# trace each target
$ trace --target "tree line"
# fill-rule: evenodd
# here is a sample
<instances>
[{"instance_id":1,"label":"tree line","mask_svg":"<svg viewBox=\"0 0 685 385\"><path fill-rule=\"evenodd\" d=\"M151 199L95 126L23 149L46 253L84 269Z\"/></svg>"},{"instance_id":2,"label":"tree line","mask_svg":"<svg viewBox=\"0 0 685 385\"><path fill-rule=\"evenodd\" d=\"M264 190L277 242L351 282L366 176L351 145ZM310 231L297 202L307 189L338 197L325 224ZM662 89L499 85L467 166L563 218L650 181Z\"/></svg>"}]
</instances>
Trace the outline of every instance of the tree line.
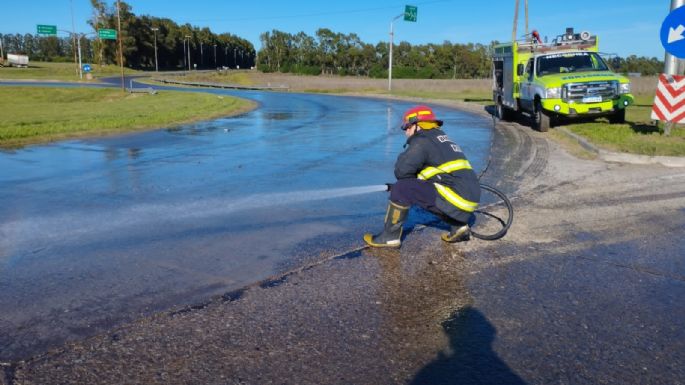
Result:
<instances>
[{"instance_id":1,"label":"tree line","mask_svg":"<svg viewBox=\"0 0 685 385\"><path fill-rule=\"evenodd\" d=\"M121 0L120 15L124 65L131 68L146 70L155 70L155 37L156 41L158 66L160 70L185 69L203 69L223 67L238 68L249 68L254 66L256 54L254 47L249 41L229 33L215 34L208 28L193 27L189 24L179 25L170 19L135 15L130 5ZM90 33L80 34L81 55L83 63L106 64L118 64L118 44L116 40L103 40L98 37L97 31L101 29L117 29L117 12L115 4L109 7L105 1L91 0L93 8L93 17L87 22L93 29ZM4 50L8 52L28 54L33 61L73 61L78 47L74 34L63 37L34 35L30 34L0 34Z\"/></svg>"},{"instance_id":2,"label":"tree line","mask_svg":"<svg viewBox=\"0 0 685 385\"><path fill-rule=\"evenodd\" d=\"M375 45L363 42L355 33L348 34L336 33L324 27L316 31L315 36L310 36L302 32L295 34L274 30L260 34L261 48L258 54L257 68L265 72L288 72L313 75L323 74L353 75L375 77L387 77L387 71L389 52L389 44L381 41ZM448 41L438 44L413 45L403 41L393 47L393 78L479 78L491 76L489 47L481 44L454 44Z\"/></svg>"},{"instance_id":3,"label":"tree line","mask_svg":"<svg viewBox=\"0 0 685 385\"><path fill-rule=\"evenodd\" d=\"M325 28L316 30L315 36L310 36L302 32L291 34L277 30L261 33L260 38L262 47L258 54L257 68L265 72L285 72L314 75L322 74L354 75L384 78L388 76L389 43L381 41L375 45L363 42L355 33L347 34L337 33ZM492 47L499 43L494 41L487 45L469 43L465 44L455 44L445 40L442 44L413 45L403 41L393 47L393 78L419 78L450 79L487 78L491 76L491 61ZM613 56L607 60L614 71L621 73L639 73L645 76L655 75L663 71L664 62L655 58L640 57L633 55L626 58Z\"/></svg>"},{"instance_id":4,"label":"tree line","mask_svg":"<svg viewBox=\"0 0 685 385\"><path fill-rule=\"evenodd\" d=\"M644 57L639 57L635 55L631 55L627 58L615 57L609 59L609 64L615 71L626 74L631 73L638 73L644 76L653 76L658 74L664 72L664 61L658 59L654 57L650 58Z\"/></svg>"}]
</instances>

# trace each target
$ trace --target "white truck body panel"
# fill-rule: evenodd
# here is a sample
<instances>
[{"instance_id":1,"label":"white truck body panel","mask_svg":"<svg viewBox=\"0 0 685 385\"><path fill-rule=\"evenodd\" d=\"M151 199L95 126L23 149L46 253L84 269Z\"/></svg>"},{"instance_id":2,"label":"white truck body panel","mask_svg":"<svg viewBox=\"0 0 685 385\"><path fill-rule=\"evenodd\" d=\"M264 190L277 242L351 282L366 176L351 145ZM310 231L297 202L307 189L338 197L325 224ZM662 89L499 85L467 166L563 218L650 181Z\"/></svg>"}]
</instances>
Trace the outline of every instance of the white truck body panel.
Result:
<instances>
[{"instance_id":1,"label":"white truck body panel","mask_svg":"<svg viewBox=\"0 0 685 385\"><path fill-rule=\"evenodd\" d=\"M7 61L10 66L23 67L28 67L29 63L29 57L26 55L8 53L7 56Z\"/></svg>"}]
</instances>

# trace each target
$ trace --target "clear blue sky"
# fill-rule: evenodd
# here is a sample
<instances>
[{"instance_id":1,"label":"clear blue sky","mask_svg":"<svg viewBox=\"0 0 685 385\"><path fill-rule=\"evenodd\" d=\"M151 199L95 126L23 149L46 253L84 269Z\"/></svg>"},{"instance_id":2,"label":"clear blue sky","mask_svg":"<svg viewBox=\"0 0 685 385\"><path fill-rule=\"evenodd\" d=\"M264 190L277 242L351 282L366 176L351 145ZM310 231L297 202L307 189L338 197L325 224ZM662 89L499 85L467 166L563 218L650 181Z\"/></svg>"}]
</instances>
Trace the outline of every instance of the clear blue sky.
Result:
<instances>
[{"instance_id":1,"label":"clear blue sky","mask_svg":"<svg viewBox=\"0 0 685 385\"><path fill-rule=\"evenodd\" d=\"M418 6L418 22L414 23L398 20L394 23L395 42L406 41L412 44L441 43L446 40L456 43L478 43L487 44L493 40L506 41L511 38L515 0L434 0L420 1L370 0L324 1L253 0L249 1L207 0L184 1L170 0L128 0L135 14L169 18L177 23L209 28L215 33L231 33L251 41L256 49L260 49L259 34L274 29L294 33L303 31L313 37L317 29L323 27L342 33L357 33L364 42L375 44L381 41L388 41L391 18L404 12L406 4ZM563 32L566 27L574 27L577 31L586 30L600 36L600 51L625 57L632 54L663 59L665 53L659 38L660 25L670 10L670 0L624 0L616 1L582 0L565 1L551 0L529 0L529 27L552 39ZM0 33L36 33L36 24L58 25L58 29L72 30L71 4L77 32L91 32L86 20L93 15L89 0L2 0L0 7ZM519 15L519 35L523 34L525 24L522 0ZM111 5L116 0L108 0Z\"/></svg>"}]
</instances>

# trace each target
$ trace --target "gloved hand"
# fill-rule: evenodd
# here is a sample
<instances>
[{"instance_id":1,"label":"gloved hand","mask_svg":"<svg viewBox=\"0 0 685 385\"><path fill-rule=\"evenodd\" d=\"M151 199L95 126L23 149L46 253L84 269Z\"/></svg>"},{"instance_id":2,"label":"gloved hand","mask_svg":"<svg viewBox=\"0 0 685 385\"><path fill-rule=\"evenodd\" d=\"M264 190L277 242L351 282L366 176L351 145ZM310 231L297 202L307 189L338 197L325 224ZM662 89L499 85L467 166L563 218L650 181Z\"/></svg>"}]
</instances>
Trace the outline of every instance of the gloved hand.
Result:
<instances>
[{"instance_id":1,"label":"gloved hand","mask_svg":"<svg viewBox=\"0 0 685 385\"><path fill-rule=\"evenodd\" d=\"M391 190L394 185L393 183L386 183L387 189L386 191L391 191Z\"/></svg>"}]
</instances>

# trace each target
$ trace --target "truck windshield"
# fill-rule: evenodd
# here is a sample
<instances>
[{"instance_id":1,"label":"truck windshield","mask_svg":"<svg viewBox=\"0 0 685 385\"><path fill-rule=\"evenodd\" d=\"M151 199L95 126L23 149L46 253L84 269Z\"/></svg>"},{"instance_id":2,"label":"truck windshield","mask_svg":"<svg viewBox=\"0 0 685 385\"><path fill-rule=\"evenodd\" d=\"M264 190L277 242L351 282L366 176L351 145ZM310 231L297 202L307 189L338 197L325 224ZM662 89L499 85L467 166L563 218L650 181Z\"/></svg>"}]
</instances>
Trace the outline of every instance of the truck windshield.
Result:
<instances>
[{"instance_id":1,"label":"truck windshield","mask_svg":"<svg viewBox=\"0 0 685 385\"><path fill-rule=\"evenodd\" d=\"M597 53L591 52L569 52L563 53L553 54L537 57L536 72L537 76L543 76L551 74L566 73L589 71L604 71L609 69L603 59Z\"/></svg>"}]
</instances>

